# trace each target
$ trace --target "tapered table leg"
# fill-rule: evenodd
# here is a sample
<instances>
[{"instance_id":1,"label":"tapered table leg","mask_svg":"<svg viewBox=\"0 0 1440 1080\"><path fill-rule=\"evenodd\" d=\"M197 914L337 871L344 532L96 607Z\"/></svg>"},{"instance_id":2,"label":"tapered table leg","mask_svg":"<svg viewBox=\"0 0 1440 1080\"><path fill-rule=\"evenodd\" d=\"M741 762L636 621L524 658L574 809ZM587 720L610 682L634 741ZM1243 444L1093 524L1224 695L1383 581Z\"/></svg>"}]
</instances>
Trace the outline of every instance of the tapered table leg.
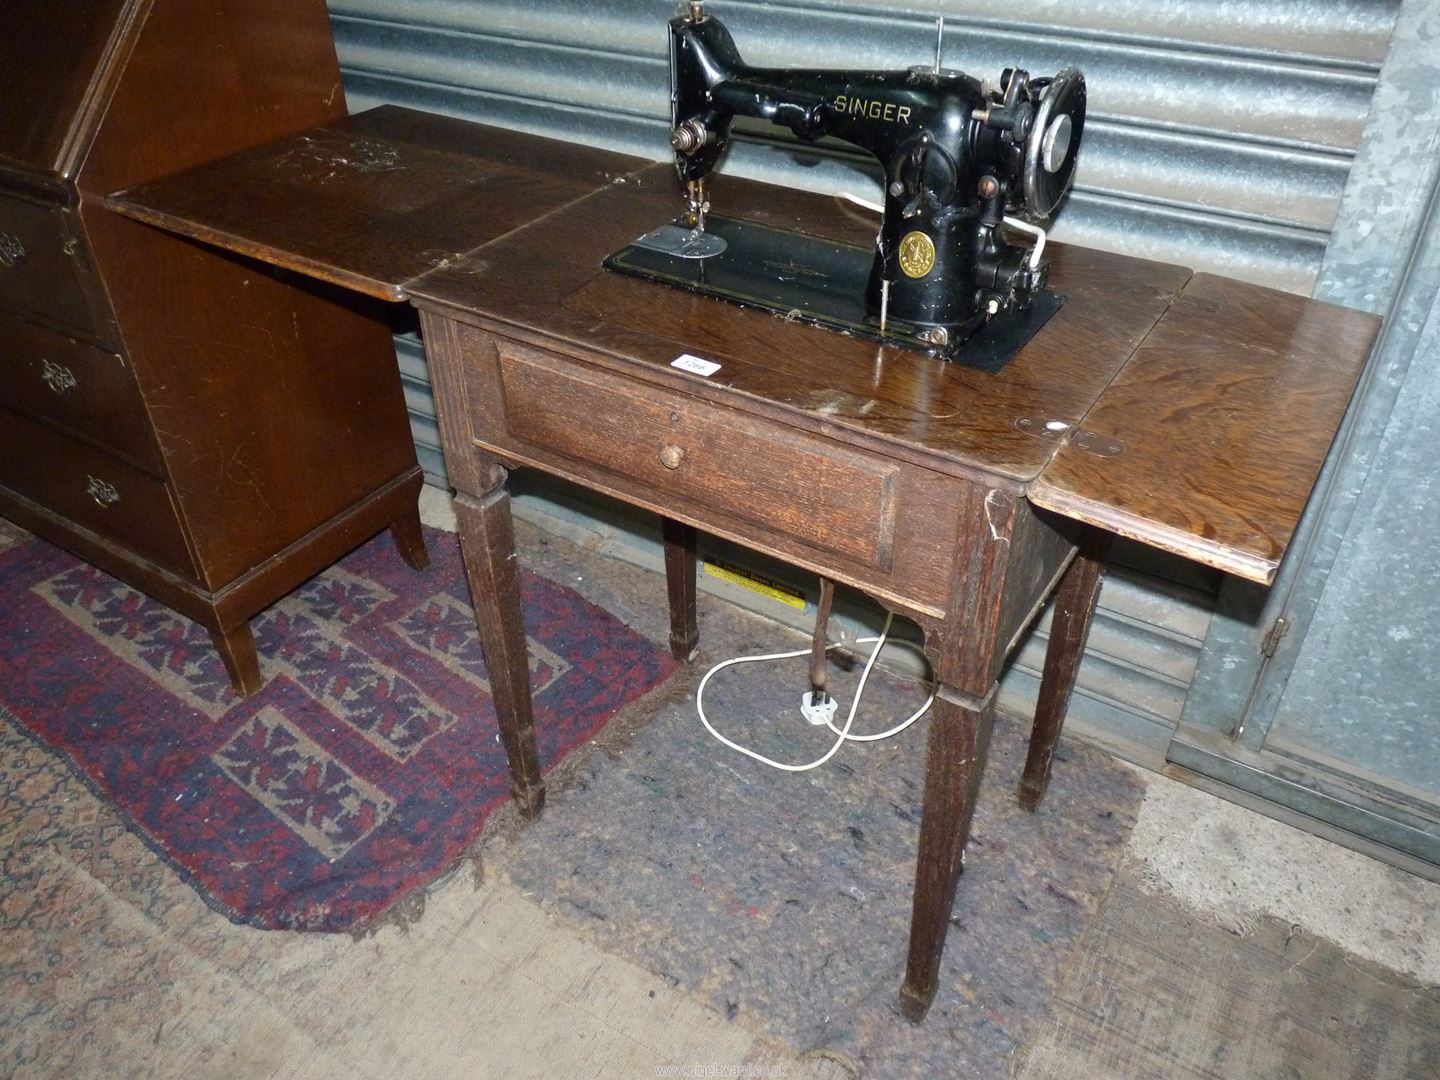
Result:
<instances>
[{"instance_id":1,"label":"tapered table leg","mask_svg":"<svg viewBox=\"0 0 1440 1080\"><path fill-rule=\"evenodd\" d=\"M900 991L900 1009L909 1020L918 1023L928 1010L937 990L939 967L981 777L987 757L994 712L994 687L981 702L943 690L934 702L929 739L910 940L905 978Z\"/></svg>"},{"instance_id":2,"label":"tapered table leg","mask_svg":"<svg viewBox=\"0 0 1440 1080\"><path fill-rule=\"evenodd\" d=\"M669 518L662 518L662 532L671 627L670 634L670 646L673 658L686 663L695 655L698 645L698 633L696 599L696 553L697 533L693 527Z\"/></svg>"},{"instance_id":3,"label":"tapered table leg","mask_svg":"<svg viewBox=\"0 0 1440 1080\"><path fill-rule=\"evenodd\" d=\"M418 507L391 522L389 529L391 537L397 549L408 565L417 570L425 570L429 565L429 556L425 545Z\"/></svg>"},{"instance_id":4,"label":"tapered table leg","mask_svg":"<svg viewBox=\"0 0 1440 1080\"><path fill-rule=\"evenodd\" d=\"M1111 534L1091 529L1084 538L1057 591L1053 619L1026 764L1018 792L1021 805L1031 811L1037 809L1048 787L1053 758L1075 683L1103 580L1104 559L1110 547Z\"/></svg>"},{"instance_id":5,"label":"tapered table leg","mask_svg":"<svg viewBox=\"0 0 1440 1080\"><path fill-rule=\"evenodd\" d=\"M461 493L454 498L461 544L478 629L511 778L511 791L523 816L534 819L544 805L544 786L538 761L530 689L528 657L515 557L510 500L501 478L500 484L478 500Z\"/></svg>"},{"instance_id":6,"label":"tapered table leg","mask_svg":"<svg viewBox=\"0 0 1440 1080\"><path fill-rule=\"evenodd\" d=\"M812 693L812 704L816 703L813 695L820 694L820 701L828 700L826 692L828 669L828 624L834 596L834 581L821 576L817 612L812 640L810 664L810 681Z\"/></svg>"},{"instance_id":7,"label":"tapered table leg","mask_svg":"<svg viewBox=\"0 0 1440 1080\"><path fill-rule=\"evenodd\" d=\"M254 639L248 623L244 622L226 631L213 627L208 628L210 636L237 693L243 697L258 692L263 685Z\"/></svg>"}]
</instances>

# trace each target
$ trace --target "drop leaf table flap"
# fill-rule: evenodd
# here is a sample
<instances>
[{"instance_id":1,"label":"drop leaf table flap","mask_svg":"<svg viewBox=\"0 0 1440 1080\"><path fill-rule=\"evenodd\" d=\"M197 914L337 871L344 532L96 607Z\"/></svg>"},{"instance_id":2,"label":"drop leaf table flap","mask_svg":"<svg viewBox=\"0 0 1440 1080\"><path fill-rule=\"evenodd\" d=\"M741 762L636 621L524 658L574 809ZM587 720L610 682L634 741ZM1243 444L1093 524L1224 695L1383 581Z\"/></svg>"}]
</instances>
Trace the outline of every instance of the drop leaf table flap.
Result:
<instances>
[{"instance_id":1,"label":"drop leaf table flap","mask_svg":"<svg viewBox=\"0 0 1440 1080\"><path fill-rule=\"evenodd\" d=\"M382 106L110 197L107 204L118 212L166 230L384 300L404 301L408 282L550 212L650 164L641 159L394 106Z\"/></svg>"},{"instance_id":2,"label":"drop leaf table flap","mask_svg":"<svg viewBox=\"0 0 1440 1080\"><path fill-rule=\"evenodd\" d=\"M1328 452L1380 326L1374 315L1207 274L1195 276L1027 492L1036 505L1263 584L1271 583Z\"/></svg>"}]
</instances>

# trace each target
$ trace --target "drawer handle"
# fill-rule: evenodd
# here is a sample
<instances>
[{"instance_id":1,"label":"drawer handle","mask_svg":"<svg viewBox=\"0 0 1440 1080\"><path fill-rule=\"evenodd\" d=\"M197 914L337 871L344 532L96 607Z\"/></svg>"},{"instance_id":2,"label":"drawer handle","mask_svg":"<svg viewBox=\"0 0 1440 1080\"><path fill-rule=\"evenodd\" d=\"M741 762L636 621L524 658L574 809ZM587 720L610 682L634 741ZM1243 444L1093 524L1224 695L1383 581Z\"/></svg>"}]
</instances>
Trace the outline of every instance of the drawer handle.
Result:
<instances>
[{"instance_id":1,"label":"drawer handle","mask_svg":"<svg viewBox=\"0 0 1440 1080\"><path fill-rule=\"evenodd\" d=\"M42 379L52 391L59 395L63 395L77 387L78 383L73 373L69 368L62 365L55 364L48 360L42 360Z\"/></svg>"},{"instance_id":2,"label":"drawer handle","mask_svg":"<svg viewBox=\"0 0 1440 1080\"><path fill-rule=\"evenodd\" d=\"M23 244L19 238L9 233L0 232L0 266L7 268L14 268L24 259L27 253Z\"/></svg>"},{"instance_id":3,"label":"drawer handle","mask_svg":"<svg viewBox=\"0 0 1440 1080\"><path fill-rule=\"evenodd\" d=\"M110 483L89 475L86 491L102 508L108 508L118 502L121 497L117 489Z\"/></svg>"},{"instance_id":4,"label":"drawer handle","mask_svg":"<svg viewBox=\"0 0 1440 1080\"><path fill-rule=\"evenodd\" d=\"M678 469L684 459L685 453L684 448L671 444L665 444L659 452L659 458L662 464L666 469L673 470Z\"/></svg>"}]
</instances>

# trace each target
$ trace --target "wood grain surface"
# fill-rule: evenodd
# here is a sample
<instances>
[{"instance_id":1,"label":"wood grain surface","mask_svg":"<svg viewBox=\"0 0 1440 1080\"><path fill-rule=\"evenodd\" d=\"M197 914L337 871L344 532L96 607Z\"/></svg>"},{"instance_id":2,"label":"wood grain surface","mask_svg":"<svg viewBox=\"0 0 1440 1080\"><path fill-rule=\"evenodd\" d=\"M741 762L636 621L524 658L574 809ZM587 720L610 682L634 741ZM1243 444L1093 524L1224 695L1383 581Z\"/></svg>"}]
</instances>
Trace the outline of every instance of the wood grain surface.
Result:
<instances>
[{"instance_id":1,"label":"wood grain surface","mask_svg":"<svg viewBox=\"0 0 1440 1080\"><path fill-rule=\"evenodd\" d=\"M134 0L130 4L140 25L87 150L80 172L81 189L90 197L140 184L345 116L346 106L326 4L308 0Z\"/></svg>"},{"instance_id":2,"label":"wood grain surface","mask_svg":"<svg viewBox=\"0 0 1440 1080\"><path fill-rule=\"evenodd\" d=\"M143 553L146 560L180 574L194 574L194 567L176 511L164 482L88 443L67 437L55 428L18 413L0 409L0 487L53 509L84 529L111 537Z\"/></svg>"},{"instance_id":3,"label":"wood grain surface","mask_svg":"<svg viewBox=\"0 0 1440 1080\"><path fill-rule=\"evenodd\" d=\"M119 344L118 333L101 281L89 259L82 256L85 245L84 229L74 208L65 204L72 196L35 201L0 180L0 234L9 250L21 250L24 254L0 264L0 309L9 310L26 319L74 331L77 335L112 346Z\"/></svg>"},{"instance_id":4,"label":"wood grain surface","mask_svg":"<svg viewBox=\"0 0 1440 1080\"><path fill-rule=\"evenodd\" d=\"M487 491L491 464L534 467L849 584L920 620L944 618L954 585L951 569L958 537L971 535L962 516L974 508L965 495L978 485L884 455L865 454L836 440L721 407L481 331L464 323L425 313L422 322L451 481L459 491ZM562 383L535 375L547 369L572 376ZM1008 498L1023 501L1017 485Z\"/></svg>"},{"instance_id":5,"label":"wood grain surface","mask_svg":"<svg viewBox=\"0 0 1440 1080\"><path fill-rule=\"evenodd\" d=\"M633 378L962 478L1027 485L1037 505L1258 581L1271 581L1350 396L1376 328L1373 318L1277 292L1204 275L1193 282L1184 268L1052 244L1051 286L1067 299L1061 311L998 376L602 271L602 258L679 212L679 190L670 166L388 107L126 193L112 203L122 212L220 246L391 300L411 296L423 308L543 348L558 349ZM721 177L710 194L714 213L869 245L878 218L838 199ZM708 379L669 366L683 352L721 364Z\"/></svg>"},{"instance_id":6,"label":"wood grain surface","mask_svg":"<svg viewBox=\"0 0 1440 1080\"><path fill-rule=\"evenodd\" d=\"M156 475L163 475L163 467L138 384L124 356L0 312L0 340L7 344L0 352L0 406L51 422L71 435L93 443Z\"/></svg>"},{"instance_id":7,"label":"wood grain surface","mask_svg":"<svg viewBox=\"0 0 1440 1080\"><path fill-rule=\"evenodd\" d=\"M672 168L660 164L620 185L613 185L410 285L409 292L422 305L514 335L530 331L543 347L569 346L642 379L849 440L944 471L1028 481L1038 474L1059 445L1019 426L1024 417L1075 425L1133 352L1190 275L1181 268L1083 249L1055 246L1051 285L1068 298L1062 310L999 375L989 375L908 350L891 348L601 270L604 257L678 213L681 204ZM830 198L731 178L719 178L711 197L714 212L867 245L872 243L879 217ZM721 370L708 380L669 366L683 352L721 363Z\"/></svg>"},{"instance_id":8,"label":"wood grain surface","mask_svg":"<svg viewBox=\"0 0 1440 1080\"><path fill-rule=\"evenodd\" d=\"M116 211L177 233L387 300L405 300L405 283L595 190L649 165L640 159L392 106L384 106L120 194L108 202Z\"/></svg>"},{"instance_id":9,"label":"wood grain surface","mask_svg":"<svg viewBox=\"0 0 1440 1080\"><path fill-rule=\"evenodd\" d=\"M1019 801L1027 810L1036 811L1048 788L1053 761L1088 638L1104 576L1104 562L1112 543L1112 535L1101 530L1089 529L1056 592L1055 605L1027 757L1018 792Z\"/></svg>"},{"instance_id":10,"label":"wood grain surface","mask_svg":"<svg viewBox=\"0 0 1440 1080\"><path fill-rule=\"evenodd\" d=\"M1272 581L1347 406L1380 324L1376 316L1202 273L1195 277L1126 367L1083 419L1083 430L1119 444L1120 452L1107 455L1084 449L1084 439L1065 445L1028 491L1037 505L1264 584Z\"/></svg>"},{"instance_id":11,"label":"wood grain surface","mask_svg":"<svg viewBox=\"0 0 1440 1080\"><path fill-rule=\"evenodd\" d=\"M217 591L397 477L417 468L389 327L355 313L339 290L318 286L299 288L258 268L97 208L86 218L90 240L111 272L106 282L125 331L128 358L138 380L164 462L164 471L182 508L205 583Z\"/></svg>"},{"instance_id":12,"label":"wood grain surface","mask_svg":"<svg viewBox=\"0 0 1440 1080\"><path fill-rule=\"evenodd\" d=\"M821 537L825 548L884 572L891 569L898 466L737 412L699 406L683 396L646 388L638 395L631 384L518 346L505 349L504 391L509 432L519 440L715 508L767 529L815 543Z\"/></svg>"}]
</instances>

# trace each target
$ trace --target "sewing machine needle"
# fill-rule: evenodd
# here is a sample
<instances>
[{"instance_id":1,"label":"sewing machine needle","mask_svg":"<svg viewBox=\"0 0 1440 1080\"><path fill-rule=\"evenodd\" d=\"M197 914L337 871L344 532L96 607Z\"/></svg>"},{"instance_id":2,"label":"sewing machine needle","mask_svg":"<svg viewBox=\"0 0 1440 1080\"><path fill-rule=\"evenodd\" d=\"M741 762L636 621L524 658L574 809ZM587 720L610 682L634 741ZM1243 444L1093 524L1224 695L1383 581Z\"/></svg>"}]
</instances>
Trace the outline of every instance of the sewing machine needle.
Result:
<instances>
[{"instance_id":1,"label":"sewing machine needle","mask_svg":"<svg viewBox=\"0 0 1440 1080\"><path fill-rule=\"evenodd\" d=\"M888 310L890 286L890 280L882 278L881 285L881 300L879 320L879 330L881 334L886 333L888 317Z\"/></svg>"}]
</instances>

